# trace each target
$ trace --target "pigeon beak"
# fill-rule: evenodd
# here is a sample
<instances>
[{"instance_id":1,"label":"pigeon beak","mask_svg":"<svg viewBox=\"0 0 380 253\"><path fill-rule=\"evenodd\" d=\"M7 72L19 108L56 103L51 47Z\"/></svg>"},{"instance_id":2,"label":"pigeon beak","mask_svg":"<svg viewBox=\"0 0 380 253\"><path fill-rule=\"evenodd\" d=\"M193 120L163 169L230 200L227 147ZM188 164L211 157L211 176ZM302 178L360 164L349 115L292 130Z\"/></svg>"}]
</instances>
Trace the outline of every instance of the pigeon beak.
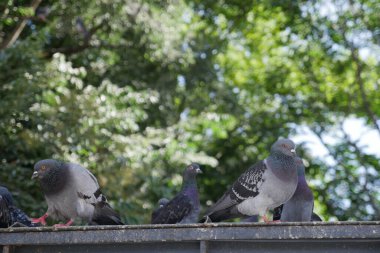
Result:
<instances>
[{"instance_id":1,"label":"pigeon beak","mask_svg":"<svg viewBox=\"0 0 380 253\"><path fill-rule=\"evenodd\" d=\"M32 175L31 179L33 179L37 178L39 174L37 173L39 172L35 171L34 172Z\"/></svg>"},{"instance_id":2,"label":"pigeon beak","mask_svg":"<svg viewBox=\"0 0 380 253\"><path fill-rule=\"evenodd\" d=\"M295 154L296 152L296 150L295 149L291 149L290 152Z\"/></svg>"},{"instance_id":3,"label":"pigeon beak","mask_svg":"<svg viewBox=\"0 0 380 253\"><path fill-rule=\"evenodd\" d=\"M197 168L196 171L197 174L202 174L203 173L201 169L199 168Z\"/></svg>"}]
</instances>

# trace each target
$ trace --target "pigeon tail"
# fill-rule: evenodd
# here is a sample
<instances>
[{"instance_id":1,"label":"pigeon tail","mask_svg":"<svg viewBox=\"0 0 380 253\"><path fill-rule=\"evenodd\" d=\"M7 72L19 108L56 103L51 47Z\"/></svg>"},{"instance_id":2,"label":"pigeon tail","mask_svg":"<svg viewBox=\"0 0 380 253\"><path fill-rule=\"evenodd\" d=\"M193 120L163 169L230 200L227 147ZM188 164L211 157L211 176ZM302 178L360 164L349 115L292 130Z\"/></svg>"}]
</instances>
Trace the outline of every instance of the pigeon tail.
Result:
<instances>
[{"instance_id":1,"label":"pigeon tail","mask_svg":"<svg viewBox=\"0 0 380 253\"><path fill-rule=\"evenodd\" d=\"M244 218L248 216L242 214L238 211L236 206L232 206L232 207L225 209L219 210L205 216L199 221L200 223L211 222L219 222L225 220L237 218Z\"/></svg>"},{"instance_id":2,"label":"pigeon tail","mask_svg":"<svg viewBox=\"0 0 380 253\"><path fill-rule=\"evenodd\" d=\"M95 209L93 217L90 223L90 225L124 225L124 224L121 220L120 216L111 207L107 202L99 202L94 205Z\"/></svg>"}]
</instances>

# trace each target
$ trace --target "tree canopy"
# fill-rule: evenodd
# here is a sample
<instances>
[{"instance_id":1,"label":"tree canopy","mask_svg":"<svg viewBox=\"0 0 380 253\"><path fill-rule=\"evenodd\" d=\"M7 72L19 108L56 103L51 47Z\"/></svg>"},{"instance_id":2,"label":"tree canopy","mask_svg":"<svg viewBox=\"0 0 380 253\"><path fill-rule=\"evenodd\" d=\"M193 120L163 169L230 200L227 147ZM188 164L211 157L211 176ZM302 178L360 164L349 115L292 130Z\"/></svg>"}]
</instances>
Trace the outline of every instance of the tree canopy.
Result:
<instances>
[{"instance_id":1,"label":"tree canopy","mask_svg":"<svg viewBox=\"0 0 380 253\"><path fill-rule=\"evenodd\" d=\"M304 129L319 140L328 154L319 157L307 141L299 138L297 152L305 161L307 178L315 195L316 212L326 219L353 220L380 220L380 173L379 153L369 152L360 136L354 139L347 120L354 119L363 122L363 127L380 138L380 31L380 6L376 0L255 1L217 0L135 1L113 0L77 1L69 0L7 0L0 2L0 184L7 186L14 193L17 204L33 216L44 213L46 205L38 185L30 179L34 163L41 159L52 158L80 163L94 173L111 203L130 224L147 223L158 199L172 196L180 189L182 172L186 164L197 162L203 166L204 174L197 179L203 208L217 200L241 173L256 161L265 158L272 143L280 137L295 137Z\"/></svg>"}]
</instances>

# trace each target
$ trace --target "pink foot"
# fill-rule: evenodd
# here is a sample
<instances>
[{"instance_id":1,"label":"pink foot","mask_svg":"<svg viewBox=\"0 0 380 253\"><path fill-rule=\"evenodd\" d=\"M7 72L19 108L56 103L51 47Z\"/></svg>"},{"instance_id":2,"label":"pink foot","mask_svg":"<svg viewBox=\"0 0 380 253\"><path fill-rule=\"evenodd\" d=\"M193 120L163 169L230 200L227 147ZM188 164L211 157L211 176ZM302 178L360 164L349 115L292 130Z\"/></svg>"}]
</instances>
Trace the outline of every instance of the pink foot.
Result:
<instances>
[{"instance_id":1,"label":"pink foot","mask_svg":"<svg viewBox=\"0 0 380 253\"><path fill-rule=\"evenodd\" d=\"M48 216L48 215L46 212L44 215L39 218L31 218L32 223L39 223L43 225L46 225L46 219Z\"/></svg>"},{"instance_id":2,"label":"pink foot","mask_svg":"<svg viewBox=\"0 0 380 253\"><path fill-rule=\"evenodd\" d=\"M67 227L71 225L73 225L71 224L75 221L71 219L66 223L64 224L57 224L53 225L55 228L60 227Z\"/></svg>"}]
</instances>

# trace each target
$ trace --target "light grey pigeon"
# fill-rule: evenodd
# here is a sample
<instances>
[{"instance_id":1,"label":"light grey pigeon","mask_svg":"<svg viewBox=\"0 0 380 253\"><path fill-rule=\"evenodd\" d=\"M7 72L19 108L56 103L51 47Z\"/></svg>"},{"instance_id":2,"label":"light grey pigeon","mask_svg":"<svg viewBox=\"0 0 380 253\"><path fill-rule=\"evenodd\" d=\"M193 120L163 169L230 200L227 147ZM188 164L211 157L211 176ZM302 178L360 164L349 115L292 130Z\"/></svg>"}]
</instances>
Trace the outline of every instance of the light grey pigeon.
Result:
<instances>
[{"instance_id":1,"label":"light grey pigeon","mask_svg":"<svg viewBox=\"0 0 380 253\"><path fill-rule=\"evenodd\" d=\"M200 210L200 204L199 199L196 179L196 175L202 172L198 164L192 163L191 165L187 166L183 174L183 178L182 189L177 195L161 208L158 209L155 215L154 219L152 219L152 224L164 224L189 223L193 223L197 222Z\"/></svg>"},{"instance_id":2,"label":"light grey pigeon","mask_svg":"<svg viewBox=\"0 0 380 253\"><path fill-rule=\"evenodd\" d=\"M306 181L305 174L305 168L302 159L296 156L297 171L298 177L298 182L296 190L290 200L284 203L279 213L279 217L274 215L274 221L280 217L281 222L282 221L294 222L298 221L302 222L303 221L311 221L313 211L313 207L314 199L313 194Z\"/></svg>"},{"instance_id":3,"label":"light grey pigeon","mask_svg":"<svg viewBox=\"0 0 380 253\"><path fill-rule=\"evenodd\" d=\"M110 207L105 196L101 192L96 178L92 173L78 164L70 163L66 163L51 159L48 159L39 161L35 164L32 179L38 179L48 205L48 210L42 217L31 220L35 223L39 223L46 225L45 219L49 216L58 220L69 220L64 224L57 224L54 226L69 226L73 223L75 219L79 218L92 224L107 225L122 225L119 215Z\"/></svg>"},{"instance_id":4,"label":"light grey pigeon","mask_svg":"<svg viewBox=\"0 0 380 253\"><path fill-rule=\"evenodd\" d=\"M232 186L214 205L209 208L204 217L200 222L216 222L233 218L257 215L261 215L265 222L269 222L265 215L268 209L272 209L284 203L289 200L295 191L297 186L297 169L295 159L295 145L290 139L280 139L273 144L270 151L270 155L264 160L256 163L247 170L234 182Z\"/></svg>"},{"instance_id":5,"label":"light grey pigeon","mask_svg":"<svg viewBox=\"0 0 380 253\"><path fill-rule=\"evenodd\" d=\"M165 198L161 198L158 202L158 206L152 213L151 218L151 222L156 218L159 213L159 211L162 207L168 203L169 203L169 200Z\"/></svg>"}]
</instances>

